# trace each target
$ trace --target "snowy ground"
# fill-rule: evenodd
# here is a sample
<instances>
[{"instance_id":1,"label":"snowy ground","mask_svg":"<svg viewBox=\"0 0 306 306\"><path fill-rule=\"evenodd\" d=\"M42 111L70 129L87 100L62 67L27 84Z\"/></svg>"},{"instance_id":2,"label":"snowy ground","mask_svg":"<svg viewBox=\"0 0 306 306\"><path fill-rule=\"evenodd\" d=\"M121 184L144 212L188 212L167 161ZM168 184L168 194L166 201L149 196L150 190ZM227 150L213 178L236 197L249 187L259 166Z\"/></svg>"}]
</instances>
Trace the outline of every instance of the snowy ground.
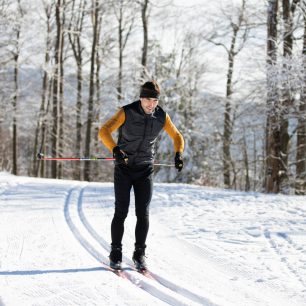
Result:
<instances>
[{"instance_id":1,"label":"snowy ground","mask_svg":"<svg viewBox=\"0 0 306 306\"><path fill-rule=\"evenodd\" d=\"M17 177L0 172L0 305L121 305L236 305L306 305L306 197L277 196L227 191L188 185L156 184L152 204L150 230L148 239L147 260L154 279L142 275L133 270L130 259L133 251L135 218L133 202L127 219L124 240L124 277L117 276L107 268L109 250L110 224L113 212L113 191L111 183L90 183Z\"/></svg>"}]
</instances>

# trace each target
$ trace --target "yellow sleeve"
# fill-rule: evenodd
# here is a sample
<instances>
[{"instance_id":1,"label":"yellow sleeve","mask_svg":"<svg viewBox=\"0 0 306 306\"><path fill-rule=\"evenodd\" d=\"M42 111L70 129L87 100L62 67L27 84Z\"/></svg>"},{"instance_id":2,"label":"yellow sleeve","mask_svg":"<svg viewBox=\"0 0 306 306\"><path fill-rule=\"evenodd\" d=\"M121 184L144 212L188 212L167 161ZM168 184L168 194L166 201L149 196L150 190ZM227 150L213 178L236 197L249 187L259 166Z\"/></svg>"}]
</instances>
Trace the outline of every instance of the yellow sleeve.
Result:
<instances>
[{"instance_id":1,"label":"yellow sleeve","mask_svg":"<svg viewBox=\"0 0 306 306\"><path fill-rule=\"evenodd\" d=\"M177 129L171 120L169 115L167 113L166 115L166 119L164 127L164 129L172 139L173 141L174 147L174 151L177 152L181 152L181 154L184 150L184 140L182 135Z\"/></svg>"},{"instance_id":2,"label":"yellow sleeve","mask_svg":"<svg viewBox=\"0 0 306 306\"><path fill-rule=\"evenodd\" d=\"M121 126L125 121L125 113L122 107L116 114L105 122L102 126L99 131L99 137L103 144L112 152L113 148L117 145L113 138L111 134Z\"/></svg>"}]
</instances>

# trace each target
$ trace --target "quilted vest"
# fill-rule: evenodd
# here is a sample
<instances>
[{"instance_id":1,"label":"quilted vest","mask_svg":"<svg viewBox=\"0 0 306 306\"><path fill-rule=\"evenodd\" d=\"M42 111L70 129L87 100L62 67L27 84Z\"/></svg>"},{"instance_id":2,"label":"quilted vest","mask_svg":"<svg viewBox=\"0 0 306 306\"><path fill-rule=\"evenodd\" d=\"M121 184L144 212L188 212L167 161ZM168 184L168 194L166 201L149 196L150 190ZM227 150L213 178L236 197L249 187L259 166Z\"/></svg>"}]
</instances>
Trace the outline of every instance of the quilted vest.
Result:
<instances>
[{"instance_id":1,"label":"quilted vest","mask_svg":"<svg viewBox=\"0 0 306 306\"><path fill-rule=\"evenodd\" d=\"M147 114L142 110L140 99L123 107L125 114L125 122L119 129L118 145L128 156L129 160L128 165L130 166L146 164L151 164L154 162L155 150L155 144L158 136L164 126L166 118L166 114L160 106L157 106L153 114Z\"/></svg>"}]
</instances>

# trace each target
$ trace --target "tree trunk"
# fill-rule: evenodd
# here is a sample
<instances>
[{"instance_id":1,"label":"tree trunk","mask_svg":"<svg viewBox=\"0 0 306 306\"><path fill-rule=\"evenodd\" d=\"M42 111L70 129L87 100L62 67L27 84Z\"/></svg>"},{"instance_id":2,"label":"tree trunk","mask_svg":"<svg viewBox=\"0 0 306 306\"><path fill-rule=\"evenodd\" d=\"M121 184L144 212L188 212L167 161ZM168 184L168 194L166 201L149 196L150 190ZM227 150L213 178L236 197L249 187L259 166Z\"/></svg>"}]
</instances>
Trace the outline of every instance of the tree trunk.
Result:
<instances>
[{"instance_id":1,"label":"tree trunk","mask_svg":"<svg viewBox=\"0 0 306 306\"><path fill-rule=\"evenodd\" d=\"M232 161L230 149L231 140L232 136L231 103L230 99L232 94L232 83L234 64L235 53L234 51L238 32L238 28L233 28L233 34L230 49L228 53L228 67L227 78L226 95L226 99L224 117L224 121L223 144L223 169L224 185L226 188L230 188L231 184L230 172Z\"/></svg>"},{"instance_id":2,"label":"tree trunk","mask_svg":"<svg viewBox=\"0 0 306 306\"><path fill-rule=\"evenodd\" d=\"M17 176L18 172L18 131L17 133L18 127L17 119L18 115L17 113L18 111L18 106L19 88L18 84L19 76L19 56L20 52L19 47L20 49L19 43L21 27L21 21L19 20L16 27L16 33L15 52L13 53L14 63L14 94L12 102L13 109L12 128L13 132L12 147L13 156L12 154L12 173ZM18 0L18 11L20 20L23 16L23 11L21 7L20 0Z\"/></svg>"},{"instance_id":3,"label":"tree trunk","mask_svg":"<svg viewBox=\"0 0 306 306\"><path fill-rule=\"evenodd\" d=\"M35 134L34 153L36 159L36 153L42 150L44 146L45 128L46 122L46 100L48 96L48 87L49 79L47 70L44 71L42 86L41 103L39 115L36 128ZM46 5L45 10L47 19L46 23L47 27L47 33L44 68L48 66L50 62L50 53L51 43L50 39L51 27L50 21L51 15L51 5ZM39 176L39 169L43 168L44 161L35 161L33 171L35 176ZM38 146L40 142L40 147Z\"/></svg>"},{"instance_id":4,"label":"tree trunk","mask_svg":"<svg viewBox=\"0 0 306 306\"><path fill-rule=\"evenodd\" d=\"M289 122L288 116L289 114L289 110L292 104L292 99L290 93L291 89L290 89L288 84L284 83L282 87L282 97L280 100L280 151L280 170L279 175L280 191L283 193L289 193L288 161L288 152L289 136L288 132ZM283 46L283 56L285 61L283 65L284 80L286 80L286 74L290 72L291 68L290 64L292 57L293 35L293 22L292 20L295 9L295 2L290 6L290 1L286 0L282 0L283 14L284 29Z\"/></svg>"},{"instance_id":5,"label":"tree trunk","mask_svg":"<svg viewBox=\"0 0 306 306\"><path fill-rule=\"evenodd\" d=\"M12 173L15 175L19 174L18 173L17 161L18 155L17 150L18 152L17 133L17 107L18 97L19 85L18 87L19 71L18 63L19 55L19 44L20 30L18 27L17 32L16 39L17 43L16 52L14 55L14 77L15 91L13 99L13 138L12 142L13 148L13 157L12 162L13 166Z\"/></svg>"},{"instance_id":6,"label":"tree trunk","mask_svg":"<svg viewBox=\"0 0 306 306\"><path fill-rule=\"evenodd\" d=\"M58 156L61 157L63 156L64 146L64 35L65 13L65 1L67 0L62 0L62 10L60 18L61 26L61 31L59 51L60 51L59 64L59 119L59 125L58 146ZM57 171L58 171L57 177L62 179L63 171L63 163L59 163Z\"/></svg>"},{"instance_id":7,"label":"tree trunk","mask_svg":"<svg viewBox=\"0 0 306 306\"><path fill-rule=\"evenodd\" d=\"M80 60L77 65L77 93L76 114L76 153L75 151L76 156L81 156L82 131L82 123L81 119L82 111L82 93L83 87L82 62L82 58L80 58ZM80 164L77 164L74 173L74 178L77 180L81 180L81 168Z\"/></svg>"},{"instance_id":8,"label":"tree trunk","mask_svg":"<svg viewBox=\"0 0 306 306\"><path fill-rule=\"evenodd\" d=\"M133 27L135 17L133 10L133 1L129 0L127 2L123 1L120 1L119 6L119 13L117 17L118 21L118 34L119 56L119 66L118 77L117 96L119 104L123 97L122 93L123 71L123 53L130 34ZM125 18L125 14L129 18Z\"/></svg>"},{"instance_id":9,"label":"tree trunk","mask_svg":"<svg viewBox=\"0 0 306 306\"><path fill-rule=\"evenodd\" d=\"M122 4L121 2L119 9L118 30L119 50L119 63L118 80L117 93L117 97L119 105L122 98L122 79L123 59L123 9Z\"/></svg>"},{"instance_id":10,"label":"tree trunk","mask_svg":"<svg viewBox=\"0 0 306 306\"><path fill-rule=\"evenodd\" d=\"M249 173L249 165L248 156L247 143L245 132L244 131L243 140L243 145L242 149L243 155L243 160L245 168L244 170L245 178L245 191L249 191L251 187Z\"/></svg>"},{"instance_id":11,"label":"tree trunk","mask_svg":"<svg viewBox=\"0 0 306 306\"><path fill-rule=\"evenodd\" d=\"M81 156L82 132L82 124L81 120L82 108L82 101L83 79L83 47L81 41L81 35L83 31L83 25L85 13L85 9L86 1L79 1L79 7L76 13L74 9L75 5L75 0L74 0L72 4L72 14L70 23L69 27L69 31L68 35L69 39L77 66L77 90L76 113L76 135L75 156ZM77 180L81 180L81 163L76 163L75 165L73 177Z\"/></svg>"},{"instance_id":12,"label":"tree trunk","mask_svg":"<svg viewBox=\"0 0 306 306\"><path fill-rule=\"evenodd\" d=\"M141 60L142 70L142 79L145 79L146 75L147 60L148 46L148 19L147 12L148 4L149 0L144 0L142 4L142 15L143 35L143 41L142 56Z\"/></svg>"},{"instance_id":13,"label":"tree trunk","mask_svg":"<svg viewBox=\"0 0 306 306\"><path fill-rule=\"evenodd\" d=\"M40 147L43 148L45 147L45 140L47 137L48 123L47 125L48 119L47 114L51 113L50 112L52 98L52 94L53 80L49 78L49 83L48 85L49 89L47 90L48 94L46 110L46 116L45 116L43 121L41 135L42 135ZM41 161L40 164L41 165L40 172L40 177L48 177L50 176L46 173L45 172L45 161ZM46 169L48 170L51 168L49 167Z\"/></svg>"},{"instance_id":14,"label":"tree trunk","mask_svg":"<svg viewBox=\"0 0 306 306\"><path fill-rule=\"evenodd\" d=\"M279 108L277 86L275 83L273 71L275 69L277 58L277 22L278 0L270 0L268 6L267 33L267 111L266 136L266 165L265 188L266 192L271 192L278 193L280 188L279 172L281 168L280 151L280 129L278 117Z\"/></svg>"},{"instance_id":15,"label":"tree trunk","mask_svg":"<svg viewBox=\"0 0 306 306\"><path fill-rule=\"evenodd\" d=\"M60 111L60 95L61 67L60 68L61 59L62 32L63 31L62 26L61 16L62 0L58 0L56 6L56 12L55 10L56 18L56 30L55 53L55 64L53 84L53 116L52 139L51 141L52 149L51 151L53 156L57 156L58 152L59 119ZM51 174L52 178L58 178L57 165L57 161L52 161L51 170Z\"/></svg>"},{"instance_id":16,"label":"tree trunk","mask_svg":"<svg viewBox=\"0 0 306 306\"><path fill-rule=\"evenodd\" d=\"M306 88L306 29L306 12L304 12L304 30L303 47L302 56L303 60L304 76L304 85L302 90L299 108L299 112L297 132L297 142L296 165L296 176L295 189L295 193L299 195L306 195Z\"/></svg>"},{"instance_id":17,"label":"tree trunk","mask_svg":"<svg viewBox=\"0 0 306 306\"><path fill-rule=\"evenodd\" d=\"M230 49L228 51L228 69L227 74L226 95L226 99L224 117L223 145L223 168L224 188L231 188L231 165L234 165L231 155L231 145L233 129L232 109L231 100L231 96L233 92L233 79L234 63L235 57L239 52L235 51L236 47L237 36L242 24L244 18L245 8L245 0L242 0L241 11L240 11L237 24L233 23L231 25L233 32Z\"/></svg>"},{"instance_id":18,"label":"tree trunk","mask_svg":"<svg viewBox=\"0 0 306 306\"><path fill-rule=\"evenodd\" d=\"M102 64L102 56L100 53L100 40L98 40L97 45L96 51L96 55L95 60L96 58L95 79L95 83L96 103L94 109L95 107L95 115L94 119L96 123L100 122L99 121L100 116L101 100L101 82L100 75ZM95 153L100 151L99 147L101 144L98 135L100 127L99 127L97 123L94 130L94 149ZM99 167L95 167L93 172L93 176L96 180L100 178L101 176L101 172ZM98 28L97 37L101 38L100 37L101 33L102 19L102 15L100 11L100 14L98 22Z\"/></svg>"},{"instance_id":19,"label":"tree trunk","mask_svg":"<svg viewBox=\"0 0 306 306\"><path fill-rule=\"evenodd\" d=\"M94 85L95 65L95 61L96 49L98 37L97 38L98 28L99 3L99 0L95 0L93 4L93 38L91 54L91 60L90 79L89 94L88 105L87 128L86 132L85 153L87 157L90 157L91 131L93 119L94 94L95 89ZM86 160L84 167L84 180L89 181L90 179L90 162Z\"/></svg>"},{"instance_id":20,"label":"tree trunk","mask_svg":"<svg viewBox=\"0 0 306 306\"><path fill-rule=\"evenodd\" d=\"M18 173L18 134L17 132L18 128L17 119L18 105L19 87L18 83L19 79L19 59L20 49L19 42L21 29L20 20L18 24L17 22L16 33L16 42L14 56L14 86L15 86L14 90L14 94L12 102L13 109L12 128L12 134L13 132L12 139L12 173L15 175L19 174ZM23 9L22 11L20 0L18 0L18 8L19 18L21 19L23 16Z\"/></svg>"}]
</instances>

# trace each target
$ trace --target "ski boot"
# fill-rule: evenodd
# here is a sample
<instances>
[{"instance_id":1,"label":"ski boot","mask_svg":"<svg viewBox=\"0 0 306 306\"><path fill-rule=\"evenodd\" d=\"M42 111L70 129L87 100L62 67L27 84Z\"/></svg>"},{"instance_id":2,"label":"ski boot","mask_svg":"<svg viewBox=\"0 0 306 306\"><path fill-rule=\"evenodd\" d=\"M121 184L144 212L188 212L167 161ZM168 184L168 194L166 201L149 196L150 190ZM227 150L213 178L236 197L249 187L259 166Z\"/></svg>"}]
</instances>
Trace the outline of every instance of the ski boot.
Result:
<instances>
[{"instance_id":1,"label":"ski boot","mask_svg":"<svg viewBox=\"0 0 306 306\"><path fill-rule=\"evenodd\" d=\"M136 270L142 272L147 270L147 265L145 259L145 250L146 246L139 246L135 245L135 250L132 257Z\"/></svg>"},{"instance_id":2,"label":"ski boot","mask_svg":"<svg viewBox=\"0 0 306 306\"><path fill-rule=\"evenodd\" d=\"M121 263L122 265L122 247L120 246L112 246L111 251L109 256L110 264L110 268L114 269L115 270L121 270L122 268Z\"/></svg>"}]
</instances>

